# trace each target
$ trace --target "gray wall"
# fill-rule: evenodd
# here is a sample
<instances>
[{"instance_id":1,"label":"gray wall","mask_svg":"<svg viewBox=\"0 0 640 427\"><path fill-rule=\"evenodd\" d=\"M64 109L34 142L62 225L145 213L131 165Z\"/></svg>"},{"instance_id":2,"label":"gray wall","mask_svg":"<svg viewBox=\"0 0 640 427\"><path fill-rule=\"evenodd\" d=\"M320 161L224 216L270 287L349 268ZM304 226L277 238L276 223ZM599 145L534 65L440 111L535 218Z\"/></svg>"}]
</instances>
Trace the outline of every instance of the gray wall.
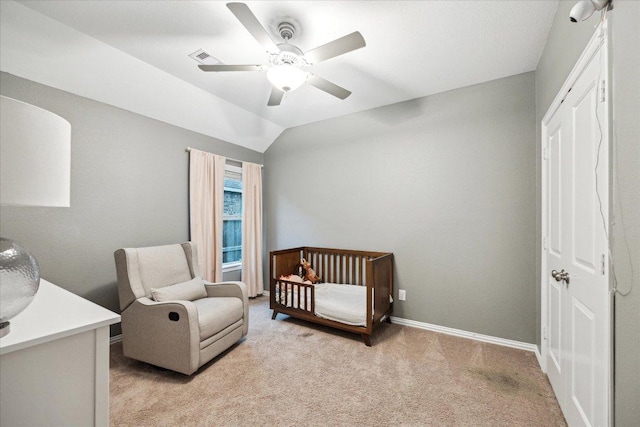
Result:
<instances>
[{"instance_id":1,"label":"gray wall","mask_svg":"<svg viewBox=\"0 0 640 427\"><path fill-rule=\"evenodd\" d=\"M113 253L117 248L167 244L188 240L188 155L184 148L190 146L243 160L261 163L263 154L49 87L5 73L0 73L0 94L44 108L68 120L72 128L71 155L71 208L1 207L0 212L0 231L2 236L14 239L32 252L40 263L42 278L119 313ZM119 333L119 324L112 329L112 334Z\"/></svg>"},{"instance_id":2,"label":"gray wall","mask_svg":"<svg viewBox=\"0 0 640 427\"><path fill-rule=\"evenodd\" d=\"M618 286L621 291L634 290L627 296L615 295L615 356L615 421L617 426L636 426L640 417L640 343L640 264L640 174L640 44L640 1L614 0L614 9L609 13L610 31L610 63L614 128L613 144L614 158L612 166L615 224L611 232L612 249ZM581 24L571 24L567 17L574 2L561 0L554 23L536 73L537 124L538 140L540 133L540 121L592 35L597 21L596 16ZM537 155L538 163L537 172L540 173L540 156L538 151ZM540 205L538 188L537 212ZM540 344L539 331L536 342Z\"/></svg>"},{"instance_id":3,"label":"gray wall","mask_svg":"<svg viewBox=\"0 0 640 427\"><path fill-rule=\"evenodd\" d=\"M265 187L266 251L302 245L386 251L395 253L395 287L407 290L407 302L394 302L394 316L531 343L535 341L535 130L534 72L515 76L394 105L290 129L284 132L265 153Z\"/></svg>"}]
</instances>

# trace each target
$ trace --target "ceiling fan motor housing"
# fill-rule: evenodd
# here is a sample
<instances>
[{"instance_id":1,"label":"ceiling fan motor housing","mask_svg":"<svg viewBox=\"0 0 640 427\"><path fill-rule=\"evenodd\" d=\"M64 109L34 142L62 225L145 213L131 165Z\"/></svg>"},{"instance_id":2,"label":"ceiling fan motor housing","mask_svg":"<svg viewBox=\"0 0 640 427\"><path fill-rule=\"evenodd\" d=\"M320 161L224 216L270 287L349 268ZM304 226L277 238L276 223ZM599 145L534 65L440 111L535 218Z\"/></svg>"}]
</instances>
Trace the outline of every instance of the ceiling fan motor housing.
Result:
<instances>
[{"instance_id":1,"label":"ceiling fan motor housing","mask_svg":"<svg viewBox=\"0 0 640 427\"><path fill-rule=\"evenodd\" d=\"M309 65L304 58L303 53L299 48L294 45L288 43L295 33L295 29L294 25L288 22L281 22L278 26L279 33L284 40L284 42L277 45L279 52L272 55L271 62L274 66L286 64L298 67Z\"/></svg>"},{"instance_id":2,"label":"ceiling fan motor housing","mask_svg":"<svg viewBox=\"0 0 640 427\"><path fill-rule=\"evenodd\" d=\"M303 56L303 54L298 48L294 46L289 44L284 43L277 46L280 48L280 52L272 56L271 61L272 65L278 65L287 64L297 66L299 67L308 65Z\"/></svg>"}]
</instances>

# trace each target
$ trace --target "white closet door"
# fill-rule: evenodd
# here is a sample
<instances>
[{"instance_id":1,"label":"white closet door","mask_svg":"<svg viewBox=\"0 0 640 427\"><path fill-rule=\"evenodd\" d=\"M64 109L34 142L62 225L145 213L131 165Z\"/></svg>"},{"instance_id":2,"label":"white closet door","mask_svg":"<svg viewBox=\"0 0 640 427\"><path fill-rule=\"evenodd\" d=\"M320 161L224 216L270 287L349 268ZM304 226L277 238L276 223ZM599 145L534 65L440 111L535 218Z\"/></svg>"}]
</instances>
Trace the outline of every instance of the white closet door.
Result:
<instances>
[{"instance_id":1,"label":"white closet door","mask_svg":"<svg viewBox=\"0 0 640 427\"><path fill-rule=\"evenodd\" d=\"M547 361L547 373L569 426L608 426L609 399L610 321L607 262L607 241L605 226L608 222L608 172L607 103L603 93L606 60L602 49L598 49L576 80L560 106L547 123L546 171L547 177L547 249L546 253L548 342Z\"/></svg>"}]
</instances>

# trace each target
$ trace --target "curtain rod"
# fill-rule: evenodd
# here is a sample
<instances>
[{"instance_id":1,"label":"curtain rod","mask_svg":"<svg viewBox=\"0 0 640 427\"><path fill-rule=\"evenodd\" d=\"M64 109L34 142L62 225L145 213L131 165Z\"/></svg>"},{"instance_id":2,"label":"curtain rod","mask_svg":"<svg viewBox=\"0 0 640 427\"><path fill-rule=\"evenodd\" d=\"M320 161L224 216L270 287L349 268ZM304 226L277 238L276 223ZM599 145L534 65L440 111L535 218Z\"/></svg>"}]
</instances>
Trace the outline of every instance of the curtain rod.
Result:
<instances>
[{"instance_id":1,"label":"curtain rod","mask_svg":"<svg viewBox=\"0 0 640 427\"><path fill-rule=\"evenodd\" d=\"M227 160L235 161L236 162L243 163L246 162L241 160L230 158L230 157L226 157ZM185 150L186 152L190 152L191 151L191 147L187 146ZM264 167L264 165L262 164L258 164L262 167Z\"/></svg>"}]
</instances>

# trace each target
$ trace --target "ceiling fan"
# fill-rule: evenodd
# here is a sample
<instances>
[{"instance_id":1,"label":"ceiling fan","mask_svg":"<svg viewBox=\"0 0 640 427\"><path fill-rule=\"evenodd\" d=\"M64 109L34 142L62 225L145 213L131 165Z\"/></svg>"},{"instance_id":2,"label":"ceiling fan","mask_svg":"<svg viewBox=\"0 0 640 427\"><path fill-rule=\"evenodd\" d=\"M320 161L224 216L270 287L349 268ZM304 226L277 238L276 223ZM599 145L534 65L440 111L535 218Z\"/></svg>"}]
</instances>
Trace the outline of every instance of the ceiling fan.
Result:
<instances>
[{"instance_id":1,"label":"ceiling fan","mask_svg":"<svg viewBox=\"0 0 640 427\"><path fill-rule=\"evenodd\" d=\"M342 100L347 98L351 92L323 78L308 72L304 68L320 62L366 46L365 41L361 34L357 31L303 53L298 47L289 43L295 32L295 26L288 22L283 22L278 25L278 30L283 42L277 44L257 19L246 4L233 2L226 5L239 21L269 54L269 65L229 65L225 64L207 65L198 65L201 70L209 72L252 71L266 71L267 78L273 86L267 106L275 106L280 105L285 93L295 90L306 82L319 89Z\"/></svg>"}]
</instances>

